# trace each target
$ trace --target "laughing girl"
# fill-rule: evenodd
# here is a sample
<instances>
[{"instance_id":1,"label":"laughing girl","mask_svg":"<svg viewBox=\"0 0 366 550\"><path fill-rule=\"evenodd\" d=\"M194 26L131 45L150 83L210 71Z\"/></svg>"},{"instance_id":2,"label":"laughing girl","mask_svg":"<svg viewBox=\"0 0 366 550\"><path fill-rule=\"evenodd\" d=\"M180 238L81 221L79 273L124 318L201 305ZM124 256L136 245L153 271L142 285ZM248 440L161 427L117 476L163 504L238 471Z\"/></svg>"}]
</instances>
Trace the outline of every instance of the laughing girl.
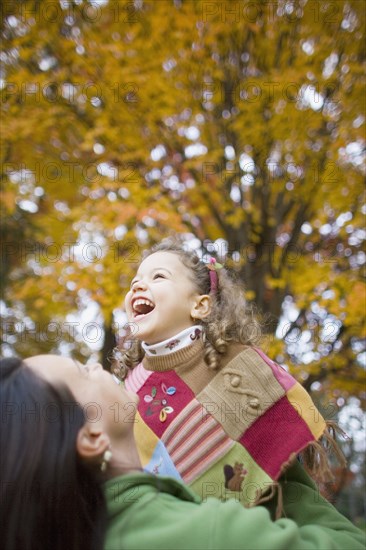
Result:
<instances>
[{"instance_id":1,"label":"laughing girl","mask_svg":"<svg viewBox=\"0 0 366 550\"><path fill-rule=\"evenodd\" d=\"M277 490L277 517L281 514L281 486L278 479L298 456L308 471L318 480L325 480L331 475L323 442L334 449L342 462L342 456L333 438L333 426L328 426L301 385L285 370L266 356L256 345L253 335L258 334L258 324L246 305L243 289L214 258L204 264L193 251L188 251L175 241L167 240L152 248L140 265L125 299L125 307L130 327L134 326L134 337L129 348L119 350L119 375L125 382L126 389L138 394L140 399L136 427L139 450L145 470L178 478L192 487L201 497L214 496L223 500L234 497L247 507L272 499Z\"/></svg>"}]
</instances>

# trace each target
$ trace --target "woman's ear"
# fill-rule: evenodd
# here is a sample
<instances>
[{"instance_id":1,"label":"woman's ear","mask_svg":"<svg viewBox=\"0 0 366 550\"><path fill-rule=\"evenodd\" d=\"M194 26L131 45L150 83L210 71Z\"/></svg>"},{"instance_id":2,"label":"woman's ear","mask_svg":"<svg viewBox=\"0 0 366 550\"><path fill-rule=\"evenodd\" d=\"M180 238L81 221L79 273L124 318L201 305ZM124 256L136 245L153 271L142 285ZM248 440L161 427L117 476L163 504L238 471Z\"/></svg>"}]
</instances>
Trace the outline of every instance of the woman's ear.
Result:
<instances>
[{"instance_id":1,"label":"woman's ear","mask_svg":"<svg viewBox=\"0 0 366 550\"><path fill-rule=\"evenodd\" d=\"M103 454L110 446L110 440L108 436L101 428L94 425L85 424L79 431L76 442L76 446L79 456L93 463L95 459L103 455Z\"/></svg>"},{"instance_id":2,"label":"woman's ear","mask_svg":"<svg viewBox=\"0 0 366 550\"><path fill-rule=\"evenodd\" d=\"M190 312L193 319L202 319L206 317L211 313L212 305L211 296L207 295L202 295L198 296Z\"/></svg>"}]
</instances>

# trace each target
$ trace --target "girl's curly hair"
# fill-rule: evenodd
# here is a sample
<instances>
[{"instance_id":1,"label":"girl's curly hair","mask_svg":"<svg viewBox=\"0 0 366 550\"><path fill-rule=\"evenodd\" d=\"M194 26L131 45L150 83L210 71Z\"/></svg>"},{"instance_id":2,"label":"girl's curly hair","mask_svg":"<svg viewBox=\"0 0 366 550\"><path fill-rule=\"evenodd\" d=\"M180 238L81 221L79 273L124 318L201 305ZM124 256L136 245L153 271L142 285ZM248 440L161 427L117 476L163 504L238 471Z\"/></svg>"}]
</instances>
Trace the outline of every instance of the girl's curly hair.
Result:
<instances>
[{"instance_id":1,"label":"girl's curly hair","mask_svg":"<svg viewBox=\"0 0 366 550\"><path fill-rule=\"evenodd\" d=\"M199 294L210 294L212 301L212 310L207 318L195 320L196 324L202 325L204 336L204 359L209 368L216 369L220 367L220 355L225 353L230 342L235 342L250 345L257 343L261 335L261 328L253 307L248 305L245 298L243 285L225 268L217 269L218 287L215 293L210 292L210 276L207 264L201 261L197 253L184 247L183 241L176 237L170 237L153 246L143 254L143 259L157 252L168 252L178 255L183 264L190 270L191 279ZM129 370L133 369L144 358L144 352L139 340L127 334L119 345L114 351L113 369L116 375L123 379L127 376ZM130 344L126 349L126 342Z\"/></svg>"}]
</instances>

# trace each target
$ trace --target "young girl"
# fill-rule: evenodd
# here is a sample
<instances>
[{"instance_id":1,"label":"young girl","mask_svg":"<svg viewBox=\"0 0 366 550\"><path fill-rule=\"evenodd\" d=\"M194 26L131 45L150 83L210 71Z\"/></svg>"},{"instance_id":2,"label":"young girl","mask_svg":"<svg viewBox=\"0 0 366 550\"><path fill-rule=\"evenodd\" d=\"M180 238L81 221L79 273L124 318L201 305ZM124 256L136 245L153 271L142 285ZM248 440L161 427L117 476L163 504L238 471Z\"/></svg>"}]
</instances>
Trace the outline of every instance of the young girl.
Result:
<instances>
[{"instance_id":1,"label":"young girl","mask_svg":"<svg viewBox=\"0 0 366 550\"><path fill-rule=\"evenodd\" d=\"M325 440L342 457L324 421L307 393L298 382L254 345L254 335L258 334L258 323L248 311L241 286L232 280L228 272L213 259L206 263L202 262L194 252L188 251L175 241L167 240L152 248L140 265L125 299L125 308L134 337L128 349L119 349L120 377L125 380L126 389L140 395L135 431L143 464L147 471L176 477L188 484L202 497L214 496L224 500L233 496L248 507L270 499L279 487L278 479L300 453L307 470L323 481L330 473L325 450L318 441ZM281 513L281 501L279 497L277 515Z\"/></svg>"}]
</instances>

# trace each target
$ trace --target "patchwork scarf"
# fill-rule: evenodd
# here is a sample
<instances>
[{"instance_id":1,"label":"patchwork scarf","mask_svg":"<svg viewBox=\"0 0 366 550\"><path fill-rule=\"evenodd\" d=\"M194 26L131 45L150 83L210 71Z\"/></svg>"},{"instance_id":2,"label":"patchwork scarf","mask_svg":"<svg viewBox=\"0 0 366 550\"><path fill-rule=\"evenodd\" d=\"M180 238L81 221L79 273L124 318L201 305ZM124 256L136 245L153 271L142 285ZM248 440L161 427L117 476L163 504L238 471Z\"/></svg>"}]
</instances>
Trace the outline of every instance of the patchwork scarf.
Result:
<instances>
[{"instance_id":1,"label":"patchwork scarf","mask_svg":"<svg viewBox=\"0 0 366 550\"><path fill-rule=\"evenodd\" d=\"M335 425L324 420L306 391L286 370L270 359L258 348L234 345L219 370L210 370L203 359L204 345L200 334L193 326L189 338L191 342L175 351L172 343L169 354L145 355L143 361L131 371L125 381L125 388L140 395L135 427L136 438L144 470L156 474L169 475L183 481L204 499L211 496L224 500L235 498L247 508L271 499L278 492L277 518L281 515L282 507L279 477L299 455L308 472L318 481L325 481L332 478L327 455L331 447L343 465L344 459L334 439Z\"/></svg>"}]
</instances>

